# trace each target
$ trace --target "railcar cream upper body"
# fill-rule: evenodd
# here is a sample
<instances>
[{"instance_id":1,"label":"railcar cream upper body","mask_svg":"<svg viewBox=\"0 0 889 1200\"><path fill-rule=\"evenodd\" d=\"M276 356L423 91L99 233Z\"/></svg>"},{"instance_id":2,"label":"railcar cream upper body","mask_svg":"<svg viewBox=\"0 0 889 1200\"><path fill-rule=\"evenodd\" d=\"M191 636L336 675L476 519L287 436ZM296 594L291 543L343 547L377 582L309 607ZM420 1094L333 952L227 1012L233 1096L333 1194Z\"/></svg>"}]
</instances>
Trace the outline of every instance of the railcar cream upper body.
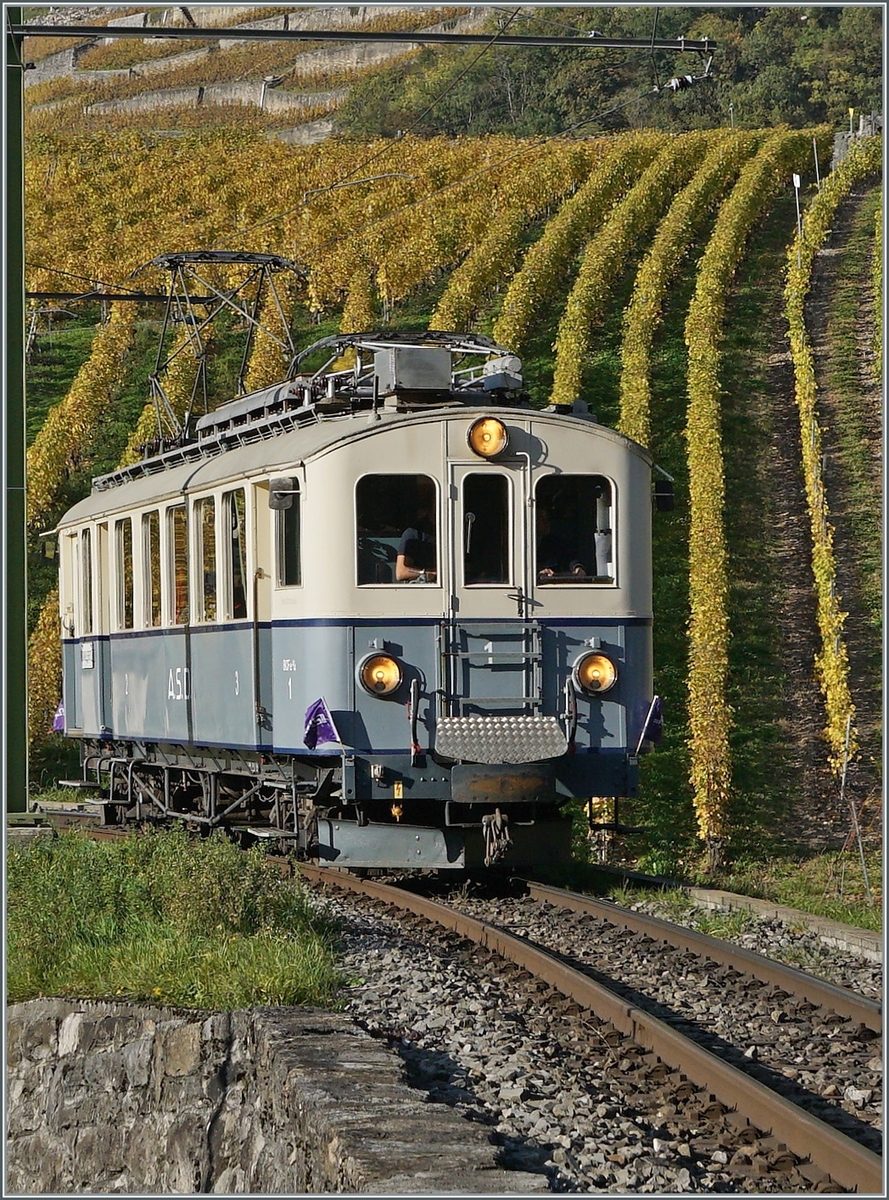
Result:
<instances>
[{"instance_id":1,"label":"railcar cream upper body","mask_svg":"<svg viewBox=\"0 0 889 1200\"><path fill-rule=\"evenodd\" d=\"M427 410L420 413L361 413L323 418L312 424L185 462L159 460L99 481L92 494L69 510L58 526L62 548L60 605L67 636L143 629L185 622L173 612L173 513L186 511L192 623L358 616L439 616L453 610L456 594L480 616L502 613L503 591L523 585L534 594L534 616L562 615L650 617L650 458L640 446L589 418L486 406ZM561 476L602 478L609 492L610 571L593 582L542 585L535 557L535 510L541 482ZM372 504L375 478L382 489L393 476L424 478L435 487L434 536L441 550L434 581L398 585L389 571L370 578L362 567L361 486ZM463 490L469 477L499 477L510 529L504 563L496 580L468 579L459 549L473 522L480 534L492 513L469 513ZM244 604L234 613L220 600L204 613L194 598L200 590L202 501L214 500L206 562L231 575L227 498L243 491L244 585L256 577L273 584L255 589L247 588ZM494 416L505 424L510 442L504 454L487 461L472 452L466 439L469 427L482 415ZM83 621L83 556L76 553L77 534L92 530L90 554L108 580L96 593L96 618ZM287 578L281 560L281 526L290 519L298 522L298 568ZM291 483L293 518L269 507L270 484L283 478ZM164 601L152 596L152 553ZM391 529L383 547L393 559L399 531ZM115 608L111 594L119 585L133 589ZM114 531L132 522L124 543ZM153 535L161 544L152 551L144 541Z\"/></svg>"}]
</instances>

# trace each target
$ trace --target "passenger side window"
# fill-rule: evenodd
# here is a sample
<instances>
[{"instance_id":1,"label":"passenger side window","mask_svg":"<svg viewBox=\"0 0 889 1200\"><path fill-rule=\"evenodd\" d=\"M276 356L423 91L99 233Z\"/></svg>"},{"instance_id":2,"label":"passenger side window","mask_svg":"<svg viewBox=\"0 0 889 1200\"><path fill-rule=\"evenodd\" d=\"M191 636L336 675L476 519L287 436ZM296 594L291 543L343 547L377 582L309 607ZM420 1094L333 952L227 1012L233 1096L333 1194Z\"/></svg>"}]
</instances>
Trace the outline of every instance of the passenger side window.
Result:
<instances>
[{"instance_id":1,"label":"passenger side window","mask_svg":"<svg viewBox=\"0 0 889 1200\"><path fill-rule=\"evenodd\" d=\"M535 540L537 581L539 585L614 583L611 483L605 477L596 475L560 475L548 475L538 482L535 494Z\"/></svg>"},{"instance_id":2,"label":"passenger side window","mask_svg":"<svg viewBox=\"0 0 889 1200\"><path fill-rule=\"evenodd\" d=\"M197 605L197 621L202 622L214 622L217 618L217 574L216 551L216 521L215 498L206 497L196 501L195 508L197 547L197 559L199 570Z\"/></svg>"},{"instance_id":3,"label":"passenger side window","mask_svg":"<svg viewBox=\"0 0 889 1200\"><path fill-rule=\"evenodd\" d=\"M290 506L276 510L277 584L282 587L301 586L301 499L298 480L294 479L287 483L293 493L289 498Z\"/></svg>"},{"instance_id":4,"label":"passenger side window","mask_svg":"<svg viewBox=\"0 0 889 1200\"><path fill-rule=\"evenodd\" d=\"M463 488L463 577L466 585L510 582L509 532L510 524L509 481L503 474L479 473L466 476Z\"/></svg>"},{"instance_id":5,"label":"passenger side window","mask_svg":"<svg viewBox=\"0 0 889 1200\"><path fill-rule=\"evenodd\" d=\"M134 585L133 542L132 523L130 518L125 518L116 522L116 547L118 582L117 594L118 598L118 629L132 629L134 624Z\"/></svg>"},{"instance_id":6,"label":"passenger side window","mask_svg":"<svg viewBox=\"0 0 889 1200\"><path fill-rule=\"evenodd\" d=\"M168 525L170 576L172 594L171 599L171 620L174 625L189 623L189 589L187 521L186 508L178 505L168 510Z\"/></svg>"},{"instance_id":7,"label":"passenger side window","mask_svg":"<svg viewBox=\"0 0 889 1200\"><path fill-rule=\"evenodd\" d=\"M161 623L160 541L160 525L159 512L155 510L143 515L142 522L144 574L144 601L145 607L144 622L145 628L158 627Z\"/></svg>"},{"instance_id":8,"label":"passenger side window","mask_svg":"<svg viewBox=\"0 0 889 1200\"><path fill-rule=\"evenodd\" d=\"M357 577L359 585L378 584L403 584L436 585L439 579L437 550L438 504L435 481L425 475L389 475L367 475L359 480L356 489L357 553Z\"/></svg>"},{"instance_id":9,"label":"passenger side window","mask_svg":"<svg viewBox=\"0 0 889 1200\"><path fill-rule=\"evenodd\" d=\"M246 518L245 494L242 488L225 494L223 498L226 517L226 540L227 554L225 619L237 619L247 618L247 591Z\"/></svg>"},{"instance_id":10,"label":"passenger side window","mask_svg":"<svg viewBox=\"0 0 889 1200\"><path fill-rule=\"evenodd\" d=\"M88 527L81 531L80 539L81 559L81 602L83 633L89 634L93 633L93 601L92 584L93 580L92 561L92 548L91 531Z\"/></svg>"}]
</instances>

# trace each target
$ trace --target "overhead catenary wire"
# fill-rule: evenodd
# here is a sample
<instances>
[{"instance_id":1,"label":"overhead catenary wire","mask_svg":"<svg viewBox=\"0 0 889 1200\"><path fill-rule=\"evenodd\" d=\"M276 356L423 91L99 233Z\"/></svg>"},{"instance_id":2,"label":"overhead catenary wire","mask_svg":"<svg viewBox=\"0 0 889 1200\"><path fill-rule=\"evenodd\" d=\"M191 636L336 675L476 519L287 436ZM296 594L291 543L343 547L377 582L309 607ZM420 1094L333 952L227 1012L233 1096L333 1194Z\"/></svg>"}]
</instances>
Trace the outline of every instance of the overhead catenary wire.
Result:
<instances>
[{"instance_id":1,"label":"overhead catenary wire","mask_svg":"<svg viewBox=\"0 0 889 1200\"><path fill-rule=\"evenodd\" d=\"M671 80L663 88L653 87L608 108L584 118L556 134L545 135L525 146L469 174L455 179L432 192L407 203L357 228L318 244L314 250L319 251L362 234L371 229L415 208L432 201L449 192L489 173L516 159L534 151L552 142L568 136L589 125L648 98L666 91L675 91L710 78L709 74L700 77L686 76ZM301 205L238 232L244 234L282 219L300 209ZM53 267L30 264L33 268L53 271L76 278L88 279ZM93 298L91 293L85 298Z\"/></svg>"},{"instance_id":2,"label":"overhead catenary wire","mask_svg":"<svg viewBox=\"0 0 889 1200\"><path fill-rule=\"evenodd\" d=\"M461 72L460 71L399 136L405 137L418 128L427 115L444 99L503 35L508 27L519 14L520 10L516 9L511 14L503 26L493 35L491 39ZM392 145L386 145L360 162L327 190L342 186L360 171L365 169L372 163L392 150ZM299 205L275 216L264 220L237 232L242 234L251 232L273 222L298 210L303 205Z\"/></svg>"},{"instance_id":3,"label":"overhead catenary wire","mask_svg":"<svg viewBox=\"0 0 889 1200\"><path fill-rule=\"evenodd\" d=\"M547 135L486 166L443 185L427 195L412 201L347 233L341 234L317 245L316 252L361 234L405 212L436 199L450 191L485 175L511 161L572 133L647 98L665 91L675 91L691 85L674 78L664 88L652 87L622 102L583 119L556 134ZM687 76L680 79L697 82L711 77L706 75L699 77Z\"/></svg>"}]
</instances>

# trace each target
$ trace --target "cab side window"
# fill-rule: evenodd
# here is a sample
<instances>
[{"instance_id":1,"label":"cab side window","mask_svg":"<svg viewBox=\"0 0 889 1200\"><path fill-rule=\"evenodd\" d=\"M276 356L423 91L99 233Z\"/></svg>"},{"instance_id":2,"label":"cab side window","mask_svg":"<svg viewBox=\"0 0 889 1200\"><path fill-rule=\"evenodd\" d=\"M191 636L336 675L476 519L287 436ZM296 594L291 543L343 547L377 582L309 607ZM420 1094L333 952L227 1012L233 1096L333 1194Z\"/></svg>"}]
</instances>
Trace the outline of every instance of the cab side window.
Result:
<instances>
[{"instance_id":1,"label":"cab side window","mask_svg":"<svg viewBox=\"0 0 889 1200\"><path fill-rule=\"evenodd\" d=\"M81 561L81 603L83 634L91 634L93 630L93 601L92 536L90 528L84 528L81 532L80 539Z\"/></svg>"},{"instance_id":2,"label":"cab side window","mask_svg":"<svg viewBox=\"0 0 889 1200\"><path fill-rule=\"evenodd\" d=\"M539 585L614 583L612 541L612 487L606 477L595 475L560 475L548 475L538 481L535 493L535 532L536 578Z\"/></svg>"},{"instance_id":3,"label":"cab side window","mask_svg":"<svg viewBox=\"0 0 889 1200\"><path fill-rule=\"evenodd\" d=\"M298 480L294 479L288 482L292 493L288 507L277 509L275 516L275 533L277 570L276 575L278 587L300 586L302 582L301 573L301 499Z\"/></svg>"},{"instance_id":4,"label":"cab side window","mask_svg":"<svg viewBox=\"0 0 889 1200\"><path fill-rule=\"evenodd\" d=\"M438 585L438 502L435 482L428 475L367 475L359 480L356 489L357 559L357 578L359 585L400 584Z\"/></svg>"}]
</instances>

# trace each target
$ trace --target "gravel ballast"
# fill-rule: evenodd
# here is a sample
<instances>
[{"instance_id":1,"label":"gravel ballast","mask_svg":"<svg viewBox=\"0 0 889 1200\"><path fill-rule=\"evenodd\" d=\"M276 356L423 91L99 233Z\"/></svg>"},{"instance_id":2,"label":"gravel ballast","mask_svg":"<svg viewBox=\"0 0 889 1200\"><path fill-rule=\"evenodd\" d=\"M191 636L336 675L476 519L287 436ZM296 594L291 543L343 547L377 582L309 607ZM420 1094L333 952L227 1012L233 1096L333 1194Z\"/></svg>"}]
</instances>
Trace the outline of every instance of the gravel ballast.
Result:
<instances>
[{"instance_id":1,"label":"gravel ballast","mask_svg":"<svg viewBox=\"0 0 889 1200\"><path fill-rule=\"evenodd\" d=\"M754 1154L745 1157L691 1108L676 1104L667 1091L634 1080L632 1053L593 1017L545 985L530 981L522 972L449 934L437 934L411 916L371 910L363 903L338 897L328 900L342 922L343 968L349 978L347 1011L369 1033L388 1040L403 1060L409 1082L427 1092L430 1102L451 1105L467 1119L487 1126L503 1167L542 1173L552 1191L637 1192L781 1192L788 1182L779 1170ZM880 967L824 946L815 935L795 932L775 921L751 919L737 940L760 953L785 960L871 997L881 994ZM877 1045L862 1048L859 1074L843 1096L830 1097L830 1081L842 1056L802 1069L788 1061L785 1075L800 1086L827 1093L828 1099L878 1126L882 1066ZM521 933L559 949L534 923L547 909L521 900L528 912L465 895L455 902L460 908ZM545 923L565 931L568 943L584 920L550 909ZM761 1018L765 1030L782 1025L779 1004L763 999ZM673 998L696 991L693 979L676 981ZM756 1058L763 1035L750 1031L746 1049ZM697 1018L711 1020L703 1008L714 1003L702 995ZM725 1007L725 985L717 1002Z\"/></svg>"}]
</instances>

